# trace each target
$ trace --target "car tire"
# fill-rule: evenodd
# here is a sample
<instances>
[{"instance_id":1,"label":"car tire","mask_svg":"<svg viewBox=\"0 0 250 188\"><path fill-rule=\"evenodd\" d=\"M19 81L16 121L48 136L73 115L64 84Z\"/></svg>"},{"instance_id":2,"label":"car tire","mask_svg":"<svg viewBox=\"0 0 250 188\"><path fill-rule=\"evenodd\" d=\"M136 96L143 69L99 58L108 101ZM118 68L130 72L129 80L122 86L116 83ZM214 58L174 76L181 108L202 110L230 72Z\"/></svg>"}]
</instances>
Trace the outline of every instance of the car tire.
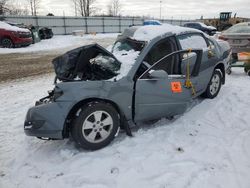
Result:
<instances>
[{"instance_id":1,"label":"car tire","mask_svg":"<svg viewBox=\"0 0 250 188\"><path fill-rule=\"evenodd\" d=\"M13 48L14 46L14 45L11 39L7 38L3 38L1 41L1 46L5 48Z\"/></svg>"},{"instance_id":2,"label":"car tire","mask_svg":"<svg viewBox=\"0 0 250 188\"><path fill-rule=\"evenodd\" d=\"M216 69L217 70L214 70L213 74L207 87L206 90L202 95L203 97L212 99L215 98L218 94L221 88L222 80L222 75L221 71L220 71Z\"/></svg>"},{"instance_id":3,"label":"car tire","mask_svg":"<svg viewBox=\"0 0 250 188\"><path fill-rule=\"evenodd\" d=\"M229 69L227 69L226 73L229 75L231 75L232 71L230 67Z\"/></svg>"},{"instance_id":4,"label":"car tire","mask_svg":"<svg viewBox=\"0 0 250 188\"><path fill-rule=\"evenodd\" d=\"M71 133L72 136L77 145L87 150L97 150L102 148L106 146L112 142L119 130L120 124L120 118L119 114L116 110L111 104L102 102L91 102L81 108L78 113L72 124Z\"/></svg>"},{"instance_id":5,"label":"car tire","mask_svg":"<svg viewBox=\"0 0 250 188\"><path fill-rule=\"evenodd\" d=\"M247 75L250 76L250 68L247 72Z\"/></svg>"},{"instance_id":6,"label":"car tire","mask_svg":"<svg viewBox=\"0 0 250 188\"><path fill-rule=\"evenodd\" d=\"M249 70L250 70L250 69L246 68L245 66L244 68L244 72L247 73L248 71Z\"/></svg>"}]
</instances>

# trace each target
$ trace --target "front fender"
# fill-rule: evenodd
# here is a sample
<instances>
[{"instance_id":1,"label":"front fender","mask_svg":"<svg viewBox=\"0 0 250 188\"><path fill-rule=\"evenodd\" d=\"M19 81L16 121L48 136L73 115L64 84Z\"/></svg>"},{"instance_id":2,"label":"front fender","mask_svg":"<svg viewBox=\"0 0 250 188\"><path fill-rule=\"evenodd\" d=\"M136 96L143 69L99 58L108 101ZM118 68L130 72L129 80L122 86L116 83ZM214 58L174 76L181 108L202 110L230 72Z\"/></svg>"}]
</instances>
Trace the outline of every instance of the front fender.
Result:
<instances>
[{"instance_id":1,"label":"front fender","mask_svg":"<svg viewBox=\"0 0 250 188\"><path fill-rule=\"evenodd\" d=\"M115 104L116 104L119 109L123 113L127 120L132 120L132 110L133 88L133 81L129 81L125 78L116 82L112 81L91 81L69 82L63 83L56 85L63 91L63 95L55 101L62 102L71 102L71 109L79 103L83 101L96 100L94 99L110 101Z\"/></svg>"}]
</instances>

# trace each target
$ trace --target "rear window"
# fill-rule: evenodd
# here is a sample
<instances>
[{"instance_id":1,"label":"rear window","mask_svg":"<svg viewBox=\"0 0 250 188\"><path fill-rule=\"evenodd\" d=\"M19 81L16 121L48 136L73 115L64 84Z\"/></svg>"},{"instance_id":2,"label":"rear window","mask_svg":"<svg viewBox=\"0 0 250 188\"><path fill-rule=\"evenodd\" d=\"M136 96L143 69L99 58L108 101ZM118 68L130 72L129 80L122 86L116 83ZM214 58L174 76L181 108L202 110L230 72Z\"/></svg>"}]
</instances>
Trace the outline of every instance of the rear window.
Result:
<instances>
[{"instance_id":1,"label":"rear window","mask_svg":"<svg viewBox=\"0 0 250 188\"><path fill-rule=\"evenodd\" d=\"M242 24L238 24L233 26L224 32L227 33L246 33L250 34L250 23L240 23Z\"/></svg>"},{"instance_id":2,"label":"rear window","mask_svg":"<svg viewBox=\"0 0 250 188\"><path fill-rule=\"evenodd\" d=\"M180 35L177 37L179 41L182 48L183 49L191 49L189 48L196 49L206 49L208 46L204 38L199 34L186 34L184 35Z\"/></svg>"}]
</instances>

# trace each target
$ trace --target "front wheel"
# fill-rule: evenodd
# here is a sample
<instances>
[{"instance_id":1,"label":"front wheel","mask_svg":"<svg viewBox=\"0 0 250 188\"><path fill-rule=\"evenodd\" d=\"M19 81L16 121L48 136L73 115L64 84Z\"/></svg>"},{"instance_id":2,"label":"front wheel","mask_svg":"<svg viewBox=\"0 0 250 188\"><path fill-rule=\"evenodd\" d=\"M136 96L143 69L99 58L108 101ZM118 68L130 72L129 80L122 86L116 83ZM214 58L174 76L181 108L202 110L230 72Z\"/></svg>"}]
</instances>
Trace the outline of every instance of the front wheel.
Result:
<instances>
[{"instance_id":1,"label":"front wheel","mask_svg":"<svg viewBox=\"0 0 250 188\"><path fill-rule=\"evenodd\" d=\"M1 42L1 45L5 48L13 48L14 46L14 45L11 39L7 38L3 38Z\"/></svg>"},{"instance_id":2,"label":"front wheel","mask_svg":"<svg viewBox=\"0 0 250 188\"><path fill-rule=\"evenodd\" d=\"M120 124L120 120L119 115L115 108L111 105L107 103L99 102L92 102L82 107L79 114L73 122L72 128L71 130L71 134L76 143L81 147L88 150L95 150L100 149L106 146L114 139L116 134L119 130Z\"/></svg>"},{"instance_id":3,"label":"front wheel","mask_svg":"<svg viewBox=\"0 0 250 188\"><path fill-rule=\"evenodd\" d=\"M206 90L203 94L203 98L204 97L212 99L215 98L218 94L220 90L222 81L222 75L221 71L217 70L215 70L211 78Z\"/></svg>"}]
</instances>

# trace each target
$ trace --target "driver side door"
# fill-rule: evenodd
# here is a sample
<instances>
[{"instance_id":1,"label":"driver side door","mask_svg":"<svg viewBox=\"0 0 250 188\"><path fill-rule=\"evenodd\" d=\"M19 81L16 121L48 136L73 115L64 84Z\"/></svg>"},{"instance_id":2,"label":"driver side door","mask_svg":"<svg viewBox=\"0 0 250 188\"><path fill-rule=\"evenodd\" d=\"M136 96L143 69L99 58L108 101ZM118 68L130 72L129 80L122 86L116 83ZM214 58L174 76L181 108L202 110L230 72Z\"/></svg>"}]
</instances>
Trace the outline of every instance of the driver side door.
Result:
<instances>
[{"instance_id":1,"label":"driver side door","mask_svg":"<svg viewBox=\"0 0 250 188\"><path fill-rule=\"evenodd\" d=\"M136 80L135 91L135 108L134 110L135 114L134 118L135 122L138 121L149 120L176 115L185 112L188 105L191 100L196 95L192 92L192 88L185 87L187 79L183 72L187 72L179 69L185 69L186 66L181 66L181 64L185 62L185 56L188 52L188 50L181 50L167 55L155 63L151 66ZM199 70L201 62L202 54L202 50L193 50L194 54L189 63L192 64L190 75L190 81L193 83L197 83L198 81Z\"/></svg>"}]
</instances>

